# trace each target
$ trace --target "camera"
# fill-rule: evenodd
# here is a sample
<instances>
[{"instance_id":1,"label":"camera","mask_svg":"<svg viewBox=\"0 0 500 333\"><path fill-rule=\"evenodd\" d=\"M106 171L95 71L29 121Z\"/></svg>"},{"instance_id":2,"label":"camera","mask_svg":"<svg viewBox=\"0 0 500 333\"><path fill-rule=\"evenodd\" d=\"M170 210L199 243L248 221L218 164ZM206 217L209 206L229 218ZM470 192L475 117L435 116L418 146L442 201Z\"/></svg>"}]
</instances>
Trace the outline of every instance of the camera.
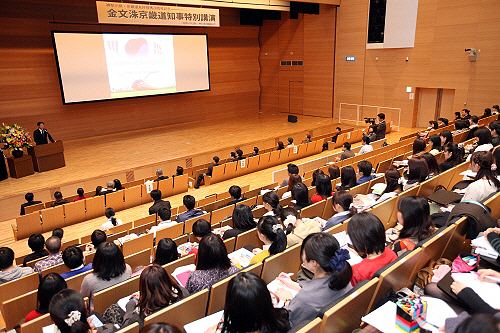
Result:
<instances>
[{"instance_id":1,"label":"camera","mask_svg":"<svg viewBox=\"0 0 500 333\"><path fill-rule=\"evenodd\" d=\"M375 123L375 118L373 118L365 117L364 120L366 124L369 124L374 125Z\"/></svg>"}]
</instances>

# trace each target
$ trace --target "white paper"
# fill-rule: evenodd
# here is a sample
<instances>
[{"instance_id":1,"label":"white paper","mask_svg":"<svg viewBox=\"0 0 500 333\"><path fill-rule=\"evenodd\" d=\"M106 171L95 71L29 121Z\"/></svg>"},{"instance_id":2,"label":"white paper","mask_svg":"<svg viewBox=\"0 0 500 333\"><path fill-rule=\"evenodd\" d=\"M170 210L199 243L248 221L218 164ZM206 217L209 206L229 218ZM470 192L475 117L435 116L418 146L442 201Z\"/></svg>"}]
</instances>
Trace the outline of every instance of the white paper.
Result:
<instances>
[{"instance_id":1,"label":"white paper","mask_svg":"<svg viewBox=\"0 0 500 333\"><path fill-rule=\"evenodd\" d=\"M491 245L485 236L481 233L477 238L472 240L470 245L476 248L476 253L495 259L497 258L499 254Z\"/></svg>"},{"instance_id":2,"label":"white paper","mask_svg":"<svg viewBox=\"0 0 500 333\"><path fill-rule=\"evenodd\" d=\"M244 248L241 248L228 254L229 259L237 261L242 267L247 267L250 263L251 259L256 255Z\"/></svg>"},{"instance_id":3,"label":"white paper","mask_svg":"<svg viewBox=\"0 0 500 333\"><path fill-rule=\"evenodd\" d=\"M388 301L384 305L368 314L367 316L362 317L362 321L363 321L373 326L382 332L387 333L400 333L399 329L397 329L395 324L396 316L396 309L397 305L395 303ZM435 298L425 296L421 298L424 298L428 305L427 312L427 322L428 322L438 327L443 327L447 318L456 317L456 314L448 304L442 300ZM438 328L427 324L422 327L433 332L438 332Z\"/></svg>"},{"instance_id":4,"label":"white paper","mask_svg":"<svg viewBox=\"0 0 500 333\"><path fill-rule=\"evenodd\" d=\"M341 231L343 232L336 233L332 235L336 238L339 243L340 247L343 248L346 246L347 246L347 236L346 231Z\"/></svg>"},{"instance_id":5,"label":"white paper","mask_svg":"<svg viewBox=\"0 0 500 333\"><path fill-rule=\"evenodd\" d=\"M51 325L46 326L42 328L42 332L45 333L54 333L55 331L55 324L51 324Z\"/></svg>"},{"instance_id":6,"label":"white paper","mask_svg":"<svg viewBox=\"0 0 500 333\"><path fill-rule=\"evenodd\" d=\"M276 295L276 291L280 288L281 288L288 291L292 294L292 298L293 298L297 295L298 291L295 290L290 288L285 285L280 281L276 279L272 281L267 285L268 290L271 292L272 302L273 300L273 306L276 308L282 308L284 305L284 301L280 299L278 300Z\"/></svg>"},{"instance_id":7,"label":"white paper","mask_svg":"<svg viewBox=\"0 0 500 333\"><path fill-rule=\"evenodd\" d=\"M492 307L496 309L500 308L500 287L497 283L484 281L479 281L477 274L473 273L452 273L453 280L461 282L468 287L474 290L479 296L484 301Z\"/></svg>"},{"instance_id":8,"label":"white paper","mask_svg":"<svg viewBox=\"0 0 500 333\"><path fill-rule=\"evenodd\" d=\"M155 183L151 180L149 180L145 182L146 190L148 194L152 192L151 191L153 190L153 183Z\"/></svg>"},{"instance_id":9,"label":"white paper","mask_svg":"<svg viewBox=\"0 0 500 333\"><path fill-rule=\"evenodd\" d=\"M126 296L117 301L117 303L126 313L126 306L128 302L129 302L132 295L133 294ZM138 293L139 293L139 291L135 292Z\"/></svg>"},{"instance_id":10,"label":"white paper","mask_svg":"<svg viewBox=\"0 0 500 333\"><path fill-rule=\"evenodd\" d=\"M209 328L213 326L218 324L219 322L223 320L223 310L220 311L212 314L190 323L184 326L184 332L187 333L203 333Z\"/></svg>"}]
</instances>

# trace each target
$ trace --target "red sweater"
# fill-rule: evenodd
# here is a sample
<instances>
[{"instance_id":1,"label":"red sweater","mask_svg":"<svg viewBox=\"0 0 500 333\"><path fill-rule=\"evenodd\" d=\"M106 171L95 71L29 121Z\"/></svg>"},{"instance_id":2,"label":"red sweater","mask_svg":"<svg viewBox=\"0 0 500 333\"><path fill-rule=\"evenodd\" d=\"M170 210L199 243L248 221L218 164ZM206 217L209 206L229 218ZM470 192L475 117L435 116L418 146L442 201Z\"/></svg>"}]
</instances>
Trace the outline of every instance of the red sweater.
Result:
<instances>
[{"instance_id":1,"label":"red sweater","mask_svg":"<svg viewBox=\"0 0 500 333\"><path fill-rule=\"evenodd\" d=\"M40 313L35 310L31 311L27 316L26 314L25 322L31 321L32 320L43 315L43 313Z\"/></svg>"},{"instance_id":2,"label":"red sweater","mask_svg":"<svg viewBox=\"0 0 500 333\"><path fill-rule=\"evenodd\" d=\"M384 253L378 257L371 259L364 259L359 263L352 267L353 274L351 280L352 287L354 286L359 282L363 280L370 280L373 276L376 271L386 265L390 263L398 258L396 254L389 248L385 247Z\"/></svg>"}]
</instances>

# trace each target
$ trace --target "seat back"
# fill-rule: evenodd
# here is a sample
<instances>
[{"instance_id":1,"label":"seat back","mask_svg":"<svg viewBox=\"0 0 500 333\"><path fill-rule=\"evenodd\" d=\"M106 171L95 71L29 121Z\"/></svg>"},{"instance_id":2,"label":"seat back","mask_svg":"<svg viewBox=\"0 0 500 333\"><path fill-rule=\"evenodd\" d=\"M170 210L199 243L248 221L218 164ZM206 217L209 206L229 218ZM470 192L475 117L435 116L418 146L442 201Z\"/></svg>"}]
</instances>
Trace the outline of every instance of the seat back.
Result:
<instances>
[{"instance_id":1,"label":"seat back","mask_svg":"<svg viewBox=\"0 0 500 333\"><path fill-rule=\"evenodd\" d=\"M41 211L42 227L42 232L47 232L51 231L56 228L60 228L64 227L64 209L63 204L55 207L47 208Z\"/></svg>"},{"instance_id":2,"label":"seat back","mask_svg":"<svg viewBox=\"0 0 500 333\"><path fill-rule=\"evenodd\" d=\"M194 261L195 255L193 254L186 256L178 259L172 262L166 264L162 266L167 272L170 276L173 273L176 268L184 266L191 264L193 264L195 260Z\"/></svg>"},{"instance_id":3,"label":"seat back","mask_svg":"<svg viewBox=\"0 0 500 333\"><path fill-rule=\"evenodd\" d=\"M53 322L51 318L49 313L47 313L30 321L25 323L20 326L20 332L23 333L38 333L42 332L43 327L51 325Z\"/></svg>"},{"instance_id":4,"label":"seat back","mask_svg":"<svg viewBox=\"0 0 500 333\"><path fill-rule=\"evenodd\" d=\"M236 241L235 250L237 250L247 245L251 245L255 247L261 247L262 245L262 241L258 238L257 229L251 229L238 235Z\"/></svg>"},{"instance_id":5,"label":"seat back","mask_svg":"<svg viewBox=\"0 0 500 333\"><path fill-rule=\"evenodd\" d=\"M43 233L42 229L42 225L40 219L40 211L38 210L32 213L16 217L16 225L17 231L15 232L15 236L16 240L27 238L34 233Z\"/></svg>"},{"instance_id":6,"label":"seat back","mask_svg":"<svg viewBox=\"0 0 500 333\"><path fill-rule=\"evenodd\" d=\"M286 249L282 252L270 257L266 258L264 261L261 277L265 282L267 284L274 280L279 274L281 272L290 273L288 272L296 273L300 268L300 252L301 244L298 244Z\"/></svg>"},{"instance_id":7,"label":"seat back","mask_svg":"<svg viewBox=\"0 0 500 333\"><path fill-rule=\"evenodd\" d=\"M167 179L161 180L157 182L158 184L158 188L162 193L162 198L165 198L173 195L174 179L175 177L170 177Z\"/></svg>"},{"instance_id":8,"label":"seat back","mask_svg":"<svg viewBox=\"0 0 500 333\"><path fill-rule=\"evenodd\" d=\"M208 300L209 291L206 289L190 296L150 315L145 318L144 325L160 322L166 322L180 328L189 323L204 317L206 313L207 302Z\"/></svg>"},{"instance_id":9,"label":"seat back","mask_svg":"<svg viewBox=\"0 0 500 333\"><path fill-rule=\"evenodd\" d=\"M67 282L68 289L80 290L81 285L86 275L93 273L93 270L89 270L89 271L82 273L79 274L66 279L66 284ZM85 262L88 264L92 261L88 261L90 262Z\"/></svg>"},{"instance_id":10,"label":"seat back","mask_svg":"<svg viewBox=\"0 0 500 333\"><path fill-rule=\"evenodd\" d=\"M151 233L142 236L136 239L134 239L124 242L122 246L122 251L124 256L128 256L135 253L145 249L151 249L153 246L153 241L154 235Z\"/></svg>"},{"instance_id":11,"label":"seat back","mask_svg":"<svg viewBox=\"0 0 500 333\"><path fill-rule=\"evenodd\" d=\"M214 210L211 214L211 218L210 221L215 224L216 223L223 221L221 220L228 216L231 216L234 209L234 205L230 205L225 207Z\"/></svg>"},{"instance_id":12,"label":"seat back","mask_svg":"<svg viewBox=\"0 0 500 333\"><path fill-rule=\"evenodd\" d=\"M8 300L14 298L18 296L32 291L38 288L39 280L40 279L37 272L27 275L16 280L0 284L0 309L3 314L3 303ZM35 309L35 307L32 308Z\"/></svg>"},{"instance_id":13,"label":"seat back","mask_svg":"<svg viewBox=\"0 0 500 333\"><path fill-rule=\"evenodd\" d=\"M120 211L124 209L125 209L124 195L124 191L123 192L122 190L111 193L105 195L105 201L106 207L110 207L114 209L116 211Z\"/></svg>"},{"instance_id":14,"label":"seat back","mask_svg":"<svg viewBox=\"0 0 500 333\"><path fill-rule=\"evenodd\" d=\"M169 238L173 239L178 237L182 235L184 227L183 223L178 223L171 226L156 231L156 244L158 244L159 240L165 238Z\"/></svg>"},{"instance_id":15,"label":"seat back","mask_svg":"<svg viewBox=\"0 0 500 333\"><path fill-rule=\"evenodd\" d=\"M173 177L172 176L173 182L173 190L172 195L183 193L188 191L188 175L186 174L182 174L184 175Z\"/></svg>"},{"instance_id":16,"label":"seat back","mask_svg":"<svg viewBox=\"0 0 500 333\"><path fill-rule=\"evenodd\" d=\"M212 314L224 308L226 293L229 282L234 276L234 275L226 278L212 285L210 289L210 295L208 303L207 311L207 315ZM262 268L262 263L259 263L248 267L242 270L242 272L250 272L260 276Z\"/></svg>"},{"instance_id":17,"label":"seat back","mask_svg":"<svg viewBox=\"0 0 500 333\"><path fill-rule=\"evenodd\" d=\"M120 299L135 292L139 291L140 276L136 276L125 281L102 290L97 292L93 294L94 310L95 312L102 313L112 304L116 303Z\"/></svg>"},{"instance_id":18,"label":"seat back","mask_svg":"<svg viewBox=\"0 0 500 333\"><path fill-rule=\"evenodd\" d=\"M301 211L301 216L304 217L314 217L316 216L321 217L325 208L327 202L326 200L322 200L314 204L304 208Z\"/></svg>"},{"instance_id":19,"label":"seat back","mask_svg":"<svg viewBox=\"0 0 500 333\"><path fill-rule=\"evenodd\" d=\"M92 219L97 217L104 216L105 210L105 199L103 195L95 197L86 199L85 198L86 204L86 218L88 219Z\"/></svg>"},{"instance_id":20,"label":"seat back","mask_svg":"<svg viewBox=\"0 0 500 333\"><path fill-rule=\"evenodd\" d=\"M2 314L5 321L6 329L8 331L18 326L20 321L25 318L28 313L36 308L37 304L37 294L38 290L33 290L27 293L22 294L16 297L3 302Z\"/></svg>"},{"instance_id":21,"label":"seat back","mask_svg":"<svg viewBox=\"0 0 500 333\"><path fill-rule=\"evenodd\" d=\"M134 272L141 266L145 267L149 265L150 264L151 254L151 249L145 249L143 250L125 257L125 263L129 265L132 269L132 272Z\"/></svg>"},{"instance_id":22,"label":"seat back","mask_svg":"<svg viewBox=\"0 0 500 333\"><path fill-rule=\"evenodd\" d=\"M140 185L136 185L138 186L133 186L125 188L124 192L125 204L124 208L126 209L129 208L137 206L141 204L142 190L142 186Z\"/></svg>"},{"instance_id":23,"label":"seat back","mask_svg":"<svg viewBox=\"0 0 500 333\"><path fill-rule=\"evenodd\" d=\"M63 205L63 207L65 218L65 226L67 226L87 220L86 219L86 200L78 200L80 201L73 202Z\"/></svg>"},{"instance_id":24,"label":"seat back","mask_svg":"<svg viewBox=\"0 0 500 333\"><path fill-rule=\"evenodd\" d=\"M373 278L355 292L350 294L330 309L326 311L321 322L320 328L320 332L325 333L349 333L360 327L362 317L366 314L375 290L379 283L379 278Z\"/></svg>"}]
</instances>

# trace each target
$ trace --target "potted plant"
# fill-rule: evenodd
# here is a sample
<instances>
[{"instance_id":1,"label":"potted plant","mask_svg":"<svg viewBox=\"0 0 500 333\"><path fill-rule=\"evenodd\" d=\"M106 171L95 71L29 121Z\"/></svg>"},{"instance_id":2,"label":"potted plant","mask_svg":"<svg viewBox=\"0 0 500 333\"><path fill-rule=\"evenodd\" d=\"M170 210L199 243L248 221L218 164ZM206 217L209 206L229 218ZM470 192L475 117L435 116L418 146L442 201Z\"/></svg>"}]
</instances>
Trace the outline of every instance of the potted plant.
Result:
<instances>
[{"instance_id":1,"label":"potted plant","mask_svg":"<svg viewBox=\"0 0 500 333\"><path fill-rule=\"evenodd\" d=\"M23 155L23 148L27 148L32 146L32 139L28 132L26 132L24 128L16 124L10 125L10 126L3 123L0 129L1 137L0 145L2 150L10 150L12 154L15 158L22 157Z\"/></svg>"}]
</instances>

